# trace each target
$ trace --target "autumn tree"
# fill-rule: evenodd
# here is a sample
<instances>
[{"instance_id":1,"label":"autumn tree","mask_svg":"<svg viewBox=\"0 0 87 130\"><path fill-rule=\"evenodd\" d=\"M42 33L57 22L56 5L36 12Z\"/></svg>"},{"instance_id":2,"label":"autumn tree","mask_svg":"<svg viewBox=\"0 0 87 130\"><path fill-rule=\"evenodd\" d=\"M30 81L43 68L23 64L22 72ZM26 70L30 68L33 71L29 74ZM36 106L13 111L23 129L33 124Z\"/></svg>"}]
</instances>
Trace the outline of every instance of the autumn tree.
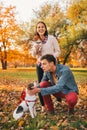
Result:
<instances>
[{"instance_id":1,"label":"autumn tree","mask_svg":"<svg viewBox=\"0 0 87 130\"><path fill-rule=\"evenodd\" d=\"M18 39L18 37L20 30L16 22L15 17L15 7L12 6L6 7L2 4L0 6L0 58L2 66L2 69L7 69L7 50L14 44L15 44Z\"/></svg>"},{"instance_id":2,"label":"autumn tree","mask_svg":"<svg viewBox=\"0 0 87 130\"><path fill-rule=\"evenodd\" d=\"M81 0L83 1L76 0L78 1L74 1L74 3L68 8L67 13L67 17L72 23L76 25L81 25L79 26L84 25L83 28L86 27L87 23L87 1L85 0Z\"/></svg>"},{"instance_id":3,"label":"autumn tree","mask_svg":"<svg viewBox=\"0 0 87 130\"><path fill-rule=\"evenodd\" d=\"M63 27L62 29L61 27L61 32L59 38L61 48L62 52L61 59L62 59L62 63L64 64L68 62L68 61L70 62L71 57L71 53L74 52L73 55L75 55L75 51L76 53L80 45L81 41L83 41L83 39L87 39L87 28L86 30L87 26L86 24L87 16L87 6L86 2L87 4L86 0L80 1L76 0L76 1L73 0L73 3L68 7L65 17L66 15L66 22ZM82 50L84 52L85 52L83 48ZM83 53L84 55L85 58L85 53ZM74 58L75 60L75 57Z\"/></svg>"}]
</instances>

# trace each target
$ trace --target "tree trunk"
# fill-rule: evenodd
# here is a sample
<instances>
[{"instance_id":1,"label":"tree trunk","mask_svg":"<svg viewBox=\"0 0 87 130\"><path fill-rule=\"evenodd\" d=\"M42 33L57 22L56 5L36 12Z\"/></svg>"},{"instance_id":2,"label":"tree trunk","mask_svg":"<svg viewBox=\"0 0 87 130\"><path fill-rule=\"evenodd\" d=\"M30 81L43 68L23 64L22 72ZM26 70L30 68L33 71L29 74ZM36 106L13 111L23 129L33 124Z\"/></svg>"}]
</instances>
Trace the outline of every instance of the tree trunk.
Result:
<instances>
[{"instance_id":1,"label":"tree trunk","mask_svg":"<svg viewBox=\"0 0 87 130\"><path fill-rule=\"evenodd\" d=\"M2 53L2 48L0 47L1 56L0 57L1 59L2 69L5 70L7 69L7 55L6 46L4 42L3 43L4 51Z\"/></svg>"},{"instance_id":2,"label":"tree trunk","mask_svg":"<svg viewBox=\"0 0 87 130\"><path fill-rule=\"evenodd\" d=\"M2 65L2 69L5 70L7 69L7 61L1 60Z\"/></svg>"},{"instance_id":3,"label":"tree trunk","mask_svg":"<svg viewBox=\"0 0 87 130\"><path fill-rule=\"evenodd\" d=\"M73 47L73 45L72 45L65 57L63 63L65 65L69 57Z\"/></svg>"}]
</instances>

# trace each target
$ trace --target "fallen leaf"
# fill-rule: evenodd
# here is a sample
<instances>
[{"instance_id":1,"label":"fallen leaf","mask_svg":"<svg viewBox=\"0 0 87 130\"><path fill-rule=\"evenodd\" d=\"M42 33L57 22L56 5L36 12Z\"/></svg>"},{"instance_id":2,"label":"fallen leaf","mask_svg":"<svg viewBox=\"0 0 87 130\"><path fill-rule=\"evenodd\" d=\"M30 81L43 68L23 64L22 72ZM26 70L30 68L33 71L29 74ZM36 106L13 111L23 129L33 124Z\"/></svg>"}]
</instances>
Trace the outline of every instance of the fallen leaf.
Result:
<instances>
[{"instance_id":1,"label":"fallen leaf","mask_svg":"<svg viewBox=\"0 0 87 130\"><path fill-rule=\"evenodd\" d=\"M51 126L50 128L53 130L58 130L58 127L56 126Z\"/></svg>"},{"instance_id":2,"label":"fallen leaf","mask_svg":"<svg viewBox=\"0 0 87 130\"><path fill-rule=\"evenodd\" d=\"M20 121L18 125L19 127L23 126L24 122L25 121Z\"/></svg>"}]
</instances>

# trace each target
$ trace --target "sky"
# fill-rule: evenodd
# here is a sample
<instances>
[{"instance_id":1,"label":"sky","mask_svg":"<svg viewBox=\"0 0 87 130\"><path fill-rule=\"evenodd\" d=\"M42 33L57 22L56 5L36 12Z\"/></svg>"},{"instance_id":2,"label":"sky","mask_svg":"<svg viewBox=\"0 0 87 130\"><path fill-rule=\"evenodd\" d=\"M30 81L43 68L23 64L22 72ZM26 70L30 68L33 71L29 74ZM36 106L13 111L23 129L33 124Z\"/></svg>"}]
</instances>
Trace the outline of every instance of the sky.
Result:
<instances>
[{"instance_id":1,"label":"sky","mask_svg":"<svg viewBox=\"0 0 87 130\"><path fill-rule=\"evenodd\" d=\"M44 3L51 2L52 3L60 0L53 0L55 1L51 0L0 0L1 1L3 1L4 5L7 5L5 6L10 5L16 6L17 18L19 20L24 22L28 21L32 18L33 18L34 15L33 10L34 8L34 10L38 10L40 6L46 4Z\"/></svg>"}]
</instances>

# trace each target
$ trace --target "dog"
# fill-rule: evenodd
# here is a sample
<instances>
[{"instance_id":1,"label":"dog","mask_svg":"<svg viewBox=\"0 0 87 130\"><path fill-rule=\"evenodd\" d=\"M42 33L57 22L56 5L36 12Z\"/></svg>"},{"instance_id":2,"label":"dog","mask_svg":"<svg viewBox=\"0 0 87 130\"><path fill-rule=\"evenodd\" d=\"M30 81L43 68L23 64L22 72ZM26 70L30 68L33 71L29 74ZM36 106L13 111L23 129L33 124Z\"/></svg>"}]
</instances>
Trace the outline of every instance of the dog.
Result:
<instances>
[{"instance_id":1,"label":"dog","mask_svg":"<svg viewBox=\"0 0 87 130\"><path fill-rule=\"evenodd\" d=\"M36 97L37 96L33 95L32 96L28 94L28 91L33 89L34 85L34 83L30 83L27 87L25 91L22 92L21 97L20 103L16 109L14 110L13 114L13 118L16 120L20 119L24 114L26 112L29 110L30 112L31 117L34 118L36 115L36 111L35 107Z\"/></svg>"}]
</instances>

